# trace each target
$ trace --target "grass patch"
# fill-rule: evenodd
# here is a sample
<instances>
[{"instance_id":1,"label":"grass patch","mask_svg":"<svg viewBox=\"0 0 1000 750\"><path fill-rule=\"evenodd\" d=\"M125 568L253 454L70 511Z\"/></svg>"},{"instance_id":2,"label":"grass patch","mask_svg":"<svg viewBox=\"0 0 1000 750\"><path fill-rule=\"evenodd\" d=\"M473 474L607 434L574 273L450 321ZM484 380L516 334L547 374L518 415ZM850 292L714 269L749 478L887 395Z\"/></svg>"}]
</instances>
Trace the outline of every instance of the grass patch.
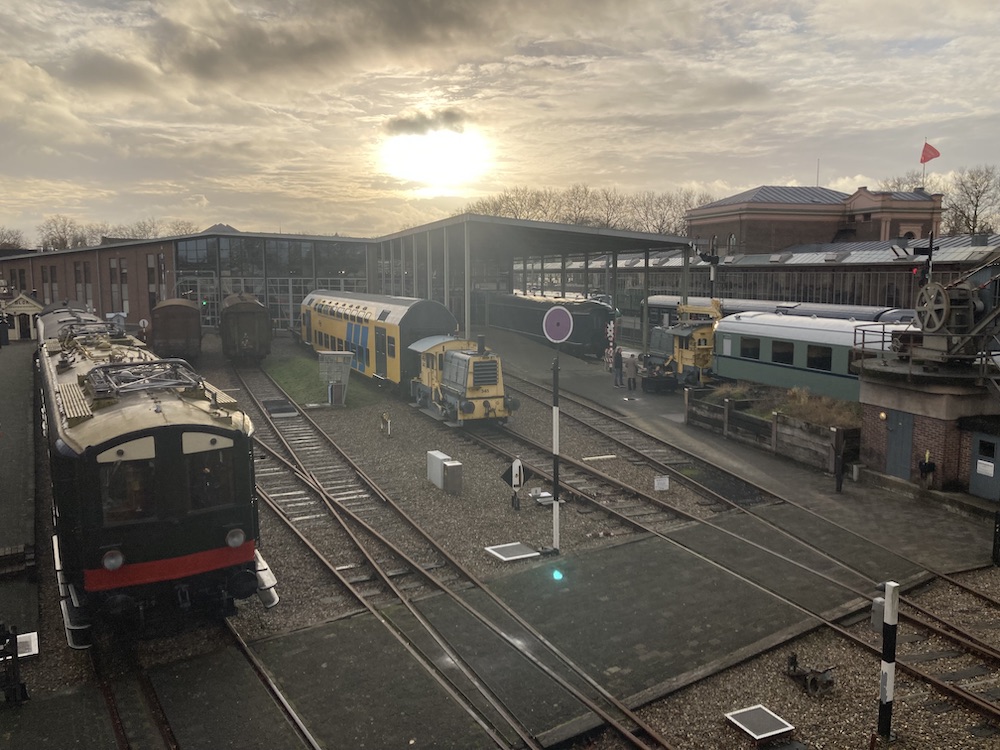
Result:
<instances>
[{"instance_id":1,"label":"grass patch","mask_svg":"<svg viewBox=\"0 0 1000 750\"><path fill-rule=\"evenodd\" d=\"M269 357L263 361L262 367L290 396L299 405L328 403L327 384L321 381L318 359L314 353L303 348L297 348L292 354L279 358ZM372 383L369 379L355 372L351 372L348 380L346 408L360 408L384 401L389 392Z\"/></svg>"},{"instance_id":2,"label":"grass patch","mask_svg":"<svg viewBox=\"0 0 1000 750\"><path fill-rule=\"evenodd\" d=\"M769 419L775 410L788 416L821 426L849 428L860 428L862 420L862 411L860 403L812 395L807 389L799 388L786 389L770 387L743 381L723 384L714 389L706 398L709 402L721 404L725 399L750 401L750 405L746 413Z\"/></svg>"}]
</instances>

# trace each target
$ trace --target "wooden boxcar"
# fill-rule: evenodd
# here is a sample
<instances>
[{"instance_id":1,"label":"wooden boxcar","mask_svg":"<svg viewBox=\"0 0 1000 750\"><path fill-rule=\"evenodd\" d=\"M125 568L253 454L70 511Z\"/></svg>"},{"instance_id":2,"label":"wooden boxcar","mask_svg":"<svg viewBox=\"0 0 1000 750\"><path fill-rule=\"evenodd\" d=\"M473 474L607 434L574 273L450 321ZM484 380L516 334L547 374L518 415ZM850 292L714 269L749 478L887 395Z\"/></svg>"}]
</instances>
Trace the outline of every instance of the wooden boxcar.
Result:
<instances>
[{"instance_id":1,"label":"wooden boxcar","mask_svg":"<svg viewBox=\"0 0 1000 750\"><path fill-rule=\"evenodd\" d=\"M151 326L147 334L147 346L160 357L178 357L193 361L197 359L201 353L202 335L200 312L198 305L193 301L180 298L162 300L151 311Z\"/></svg>"},{"instance_id":2,"label":"wooden boxcar","mask_svg":"<svg viewBox=\"0 0 1000 750\"><path fill-rule=\"evenodd\" d=\"M268 309L252 294L244 292L227 296L222 303L219 329L224 355L231 360L252 361L259 361L271 353L272 325Z\"/></svg>"}]
</instances>

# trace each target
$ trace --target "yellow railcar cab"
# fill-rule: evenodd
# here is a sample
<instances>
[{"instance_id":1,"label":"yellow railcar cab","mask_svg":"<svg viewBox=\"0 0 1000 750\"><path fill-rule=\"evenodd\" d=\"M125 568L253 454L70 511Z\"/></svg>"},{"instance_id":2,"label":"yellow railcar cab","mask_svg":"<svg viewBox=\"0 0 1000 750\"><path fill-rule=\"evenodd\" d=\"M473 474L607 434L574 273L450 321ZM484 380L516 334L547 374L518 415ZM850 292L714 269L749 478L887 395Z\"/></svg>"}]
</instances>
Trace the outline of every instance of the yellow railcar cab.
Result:
<instances>
[{"instance_id":1,"label":"yellow railcar cab","mask_svg":"<svg viewBox=\"0 0 1000 750\"><path fill-rule=\"evenodd\" d=\"M419 374L411 380L411 396L422 408L433 416L460 424L472 420L489 420L505 422L518 405L506 397L500 357L486 348L483 336L476 342L445 336L431 336L412 343L409 348L420 356L421 364Z\"/></svg>"}]
</instances>

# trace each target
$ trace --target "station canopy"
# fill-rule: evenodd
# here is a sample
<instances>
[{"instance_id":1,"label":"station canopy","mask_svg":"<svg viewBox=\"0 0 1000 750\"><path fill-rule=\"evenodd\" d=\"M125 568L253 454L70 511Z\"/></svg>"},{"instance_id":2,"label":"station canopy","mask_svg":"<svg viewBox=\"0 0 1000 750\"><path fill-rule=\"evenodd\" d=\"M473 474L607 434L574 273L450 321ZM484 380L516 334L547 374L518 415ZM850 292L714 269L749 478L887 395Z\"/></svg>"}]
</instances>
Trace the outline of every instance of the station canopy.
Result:
<instances>
[{"instance_id":1,"label":"station canopy","mask_svg":"<svg viewBox=\"0 0 1000 750\"><path fill-rule=\"evenodd\" d=\"M689 246L690 240L684 237L583 226L468 214L464 214L381 237L379 241L407 240L411 237L448 231L449 247L463 247L463 224L468 230L470 250L473 256L502 259L547 257L557 256L598 258L616 253L620 256L639 254L639 259L647 249L652 253L675 253Z\"/></svg>"}]
</instances>

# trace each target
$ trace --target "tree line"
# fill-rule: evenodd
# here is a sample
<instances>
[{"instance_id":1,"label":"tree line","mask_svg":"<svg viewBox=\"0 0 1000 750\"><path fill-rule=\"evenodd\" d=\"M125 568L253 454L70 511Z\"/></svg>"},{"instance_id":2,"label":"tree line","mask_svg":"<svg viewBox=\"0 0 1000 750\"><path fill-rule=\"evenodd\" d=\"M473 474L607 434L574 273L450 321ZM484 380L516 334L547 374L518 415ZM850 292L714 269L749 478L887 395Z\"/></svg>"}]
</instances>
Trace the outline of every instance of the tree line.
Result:
<instances>
[{"instance_id":1,"label":"tree line","mask_svg":"<svg viewBox=\"0 0 1000 750\"><path fill-rule=\"evenodd\" d=\"M177 219L163 220L153 217L137 221L131 224L111 224L107 222L82 223L68 216L58 214L49 217L37 226L38 246L44 251L59 250L100 245L108 239L153 239L159 237L198 233L199 229L193 222ZM0 226L0 249L26 249L25 238L22 231Z\"/></svg>"},{"instance_id":2,"label":"tree line","mask_svg":"<svg viewBox=\"0 0 1000 750\"><path fill-rule=\"evenodd\" d=\"M468 204L459 212L501 217L668 235L687 236L685 215L688 210L716 200L709 192L684 189L663 193L645 191L634 193L623 193L614 188L591 188L584 184L576 184L564 190L540 189L517 187L506 189L497 194L481 198Z\"/></svg>"},{"instance_id":3,"label":"tree line","mask_svg":"<svg viewBox=\"0 0 1000 750\"><path fill-rule=\"evenodd\" d=\"M686 218L687 211L717 200L709 192L684 189L666 193L644 192L628 194L612 189L593 189L581 183L562 191L516 187L470 202L460 213L470 213L516 219L524 219L668 235L689 236ZM943 194L942 232L946 235L993 233L1000 227L1000 171L992 164L957 170L949 176L929 175L925 178L919 170L913 170L901 176L882 178L875 189L884 192L902 191L911 192L921 186L930 194Z\"/></svg>"},{"instance_id":4,"label":"tree line","mask_svg":"<svg viewBox=\"0 0 1000 750\"><path fill-rule=\"evenodd\" d=\"M934 174L924 176L920 170L913 169L901 176L881 179L876 188L880 191L910 191L922 186L927 193L943 193L942 232L945 236L967 234L994 234L1000 227L1000 170L994 165L981 165L970 168L961 168L949 176Z\"/></svg>"},{"instance_id":5,"label":"tree line","mask_svg":"<svg viewBox=\"0 0 1000 750\"><path fill-rule=\"evenodd\" d=\"M564 190L513 187L469 203L459 213L465 213L668 235L689 236L685 215L689 210L717 200L711 193L686 188L664 193L650 191L623 193L614 188L592 188L584 184L576 184ZM1000 229L1000 171L994 164L968 168L962 168L946 177L935 173L925 176L916 168L900 176L883 178L876 184L877 191L911 191L921 186L928 192L944 195L942 229L944 235L995 233ZM129 224L112 225L106 222L84 223L63 215L53 215L37 226L39 246L45 251L100 245L106 238L145 239L198 233L195 223L186 220L149 218ZM26 243L22 231L0 226L0 249L26 249Z\"/></svg>"}]
</instances>

